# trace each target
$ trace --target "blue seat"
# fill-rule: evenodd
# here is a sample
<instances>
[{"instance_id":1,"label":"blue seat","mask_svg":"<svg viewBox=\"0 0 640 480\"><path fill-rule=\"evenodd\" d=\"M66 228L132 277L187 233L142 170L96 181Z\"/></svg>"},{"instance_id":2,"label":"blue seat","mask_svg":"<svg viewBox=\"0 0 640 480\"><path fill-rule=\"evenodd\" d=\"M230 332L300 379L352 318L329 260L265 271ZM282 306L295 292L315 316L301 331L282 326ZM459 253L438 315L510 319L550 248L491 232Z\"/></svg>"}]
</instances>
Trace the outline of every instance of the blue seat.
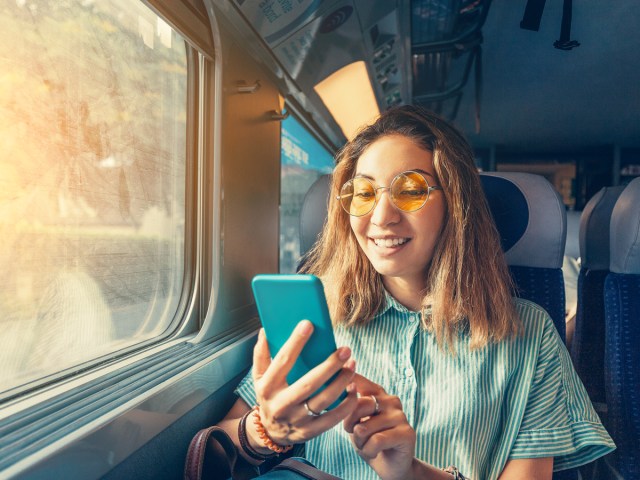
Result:
<instances>
[{"instance_id":1,"label":"blue seat","mask_svg":"<svg viewBox=\"0 0 640 480\"><path fill-rule=\"evenodd\" d=\"M609 231L611 216L614 206L624 187L605 187L595 194L586 205L580 219L579 241L581 264L578 280L578 302L574 335L571 347L571 355L576 370L597 410L602 413L604 409L605 397L604 372L605 321L604 298L604 281L609 272L610 253Z\"/></svg>"},{"instance_id":2,"label":"blue seat","mask_svg":"<svg viewBox=\"0 0 640 480\"><path fill-rule=\"evenodd\" d=\"M610 226L610 272L605 281L605 317L606 321L605 346L605 380L609 430L617 446L616 465L624 479L640 479L640 349L638 345L640 341L640 178L635 178L621 193L613 209Z\"/></svg>"},{"instance_id":3,"label":"blue seat","mask_svg":"<svg viewBox=\"0 0 640 480\"><path fill-rule=\"evenodd\" d=\"M551 317L563 341L565 340L565 298L562 268L566 237L566 210L559 195L548 181L542 176L526 173L501 172L481 174L481 180L488 203L499 233L503 250L516 288L514 295L533 301L545 309Z\"/></svg>"},{"instance_id":4,"label":"blue seat","mask_svg":"<svg viewBox=\"0 0 640 480\"><path fill-rule=\"evenodd\" d=\"M502 172L481 174L481 182L500 236L502 246L516 290L515 295L532 301L543 307L550 315L562 340L565 341L566 330L565 323L565 295L562 269L567 233L567 220L565 207L559 195L550 183L543 177L535 174ZM577 468L553 473L553 480L575 480L579 478Z\"/></svg>"}]
</instances>

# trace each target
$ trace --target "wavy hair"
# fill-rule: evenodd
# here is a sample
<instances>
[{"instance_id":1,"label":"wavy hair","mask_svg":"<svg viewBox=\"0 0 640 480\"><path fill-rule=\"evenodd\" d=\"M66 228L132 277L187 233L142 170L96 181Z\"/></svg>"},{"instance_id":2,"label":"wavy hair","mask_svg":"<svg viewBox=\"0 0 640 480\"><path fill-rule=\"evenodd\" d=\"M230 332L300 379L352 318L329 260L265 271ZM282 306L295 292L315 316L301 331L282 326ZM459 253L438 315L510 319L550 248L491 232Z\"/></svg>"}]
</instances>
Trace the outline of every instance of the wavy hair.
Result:
<instances>
[{"instance_id":1,"label":"wavy hair","mask_svg":"<svg viewBox=\"0 0 640 480\"><path fill-rule=\"evenodd\" d=\"M336 198L342 185L354 175L358 159L373 142L387 135L403 135L432 153L438 184L442 186L446 204L445 222L431 261L424 273L427 287L423 293L422 325L431 330L440 346L447 344L451 349L459 331L469 331L471 348L478 348L514 336L518 330L518 319L511 294L513 286L500 244L499 237L484 194L470 145L457 130L437 115L416 106L401 106L382 113L374 123L364 128L340 150L333 174L327 222L318 241L310 251L302 271L322 276L332 317L335 322L350 326L369 322L385 303L383 281L360 248L351 228L349 219Z\"/></svg>"}]
</instances>

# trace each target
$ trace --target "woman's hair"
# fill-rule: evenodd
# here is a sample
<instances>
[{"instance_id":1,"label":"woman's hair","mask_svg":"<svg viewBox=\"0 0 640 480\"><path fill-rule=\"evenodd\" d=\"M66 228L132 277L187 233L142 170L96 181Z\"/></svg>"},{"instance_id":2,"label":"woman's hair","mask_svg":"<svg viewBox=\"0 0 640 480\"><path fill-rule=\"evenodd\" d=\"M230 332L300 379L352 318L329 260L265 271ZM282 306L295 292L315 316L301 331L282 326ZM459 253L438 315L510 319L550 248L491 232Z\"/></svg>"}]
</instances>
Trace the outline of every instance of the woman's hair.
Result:
<instances>
[{"instance_id":1,"label":"woman's hair","mask_svg":"<svg viewBox=\"0 0 640 480\"><path fill-rule=\"evenodd\" d=\"M442 231L431 261L424 273L427 287L423 294L422 325L431 330L441 346L446 343L451 348L458 331L465 329L469 331L471 348L478 348L512 336L518 331L518 319L511 294L512 283L503 254L495 225L489 211L475 163L473 151L463 136L443 119L424 109L413 106L403 106L387 110L371 125L365 127L341 149L333 175L327 222L319 239L310 252L302 271L322 276L333 321L349 326L368 323L386 302L381 278L360 248L350 226L349 215L344 212L336 198L342 185L354 175L358 159L373 142L387 135L402 135L432 153L438 185L442 186L447 210ZM425 314L428 300L432 307L430 314Z\"/></svg>"}]
</instances>

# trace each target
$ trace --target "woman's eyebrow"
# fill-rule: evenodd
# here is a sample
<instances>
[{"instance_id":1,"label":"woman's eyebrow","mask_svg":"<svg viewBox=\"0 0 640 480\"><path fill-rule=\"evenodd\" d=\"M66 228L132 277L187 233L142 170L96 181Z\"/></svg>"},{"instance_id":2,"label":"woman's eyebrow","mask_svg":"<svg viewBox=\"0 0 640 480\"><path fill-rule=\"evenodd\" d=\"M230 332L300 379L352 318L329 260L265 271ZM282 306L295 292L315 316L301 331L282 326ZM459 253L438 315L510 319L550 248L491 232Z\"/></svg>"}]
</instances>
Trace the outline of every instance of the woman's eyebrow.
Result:
<instances>
[{"instance_id":1,"label":"woman's eyebrow","mask_svg":"<svg viewBox=\"0 0 640 480\"><path fill-rule=\"evenodd\" d=\"M420 168L416 169L412 169L412 171L415 171L421 173L430 177L434 179L436 179L435 175L434 175L431 173L422 169L418 169Z\"/></svg>"},{"instance_id":2,"label":"woman's eyebrow","mask_svg":"<svg viewBox=\"0 0 640 480\"><path fill-rule=\"evenodd\" d=\"M400 172L398 173L403 173L407 171L415 171L430 177L434 179L436 179L436 178L433 174L429 172L419 168L414 168L416 169L411 169ZM374 177L370 175L362 173L358 173L356 172L353 177L366 178L373 181L374 181Z\"/></svg>"}]
</instances>

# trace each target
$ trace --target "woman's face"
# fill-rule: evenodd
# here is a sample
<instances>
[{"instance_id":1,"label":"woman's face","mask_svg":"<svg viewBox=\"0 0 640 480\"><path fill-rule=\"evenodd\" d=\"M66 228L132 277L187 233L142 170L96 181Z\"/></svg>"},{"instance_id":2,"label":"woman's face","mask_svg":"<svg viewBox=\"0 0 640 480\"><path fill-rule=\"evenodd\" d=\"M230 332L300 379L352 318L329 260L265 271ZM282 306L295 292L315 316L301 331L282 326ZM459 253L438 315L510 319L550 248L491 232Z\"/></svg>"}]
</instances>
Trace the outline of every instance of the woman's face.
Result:
<instances>
[{"instance_id":1,"label":"woman's face","mask_svg":"<svg viewBox=\"0 0 640 480\"><path fill-rule=\"evenodd\" d=\"M350 216L350 224L360 246L376 271L383 276L383 281L388 289L390 282L402 281L420 290L425 287L424 272L431 260L445 221L446 207L442 190L432 190L425 205L417 211L411 212L401 211L392 203L388 189L378 190L378 200L373 210L369 213L360 217ZM397 174L410 170L417 170L424 174L430 185L438 185L431 152L422 148L405 136L395 134L382 137L369 145L357 161L355 175L368 177L377 187L388 187Z\"/></svg>"}]
</instances>

